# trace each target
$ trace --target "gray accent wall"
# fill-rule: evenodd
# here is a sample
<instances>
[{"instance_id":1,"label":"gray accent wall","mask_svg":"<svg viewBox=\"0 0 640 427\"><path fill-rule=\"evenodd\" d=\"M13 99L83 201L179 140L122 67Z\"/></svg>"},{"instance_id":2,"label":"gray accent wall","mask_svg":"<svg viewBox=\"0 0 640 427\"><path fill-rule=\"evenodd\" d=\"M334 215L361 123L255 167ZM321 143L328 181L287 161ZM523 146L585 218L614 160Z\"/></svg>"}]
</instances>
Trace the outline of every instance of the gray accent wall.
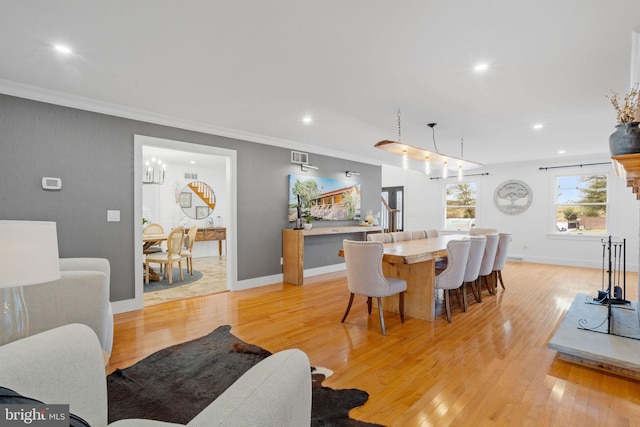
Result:
<instances>
[{"instance_id":1,"label":"gray accent wall","mask_svg":"<svg viewBox=\"0 0 640 427\"><path fill-rule=\"evenodd\" d=\"M301 173L300 166L290 163L290 149L277 147L107 115L0 94L0 219L25 220L44 220L57 222L60 257L105 257L111 262L111 302L134 299L134 252L139 249L133 246L134 221L142 220L134 217L134 138L136 134L236 150L238 175L237 281L281 274L282 248L281 229L293 227L287 220L288 175L293 174L345 179L345 169L356 170L362 175L349 179L360 181L362 192L362 211L378 211L380 206L381 167L310 153L310 162L321 169ZM344 262L336 254L344 237L359 238L359 235L344 236L322 236L307 240L305 255L305 268L316 268ZM62 178L62 191L46 191L41 188L41 179L45 176ZM107 209L120 209L121 222L106 222ZM354 225L354 222L333 222L314 225L321 226Z\"/></svg>"}]
</instances>

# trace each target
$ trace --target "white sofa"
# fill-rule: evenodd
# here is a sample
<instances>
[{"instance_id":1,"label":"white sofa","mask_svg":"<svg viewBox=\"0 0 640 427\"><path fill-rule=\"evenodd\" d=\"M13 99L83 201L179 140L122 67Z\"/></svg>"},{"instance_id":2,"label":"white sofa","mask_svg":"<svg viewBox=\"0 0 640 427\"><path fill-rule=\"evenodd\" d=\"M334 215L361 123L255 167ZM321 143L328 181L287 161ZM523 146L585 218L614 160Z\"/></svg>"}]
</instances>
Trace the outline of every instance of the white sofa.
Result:
<instances>
[{"instance_id":1,"label":"white sofa","mask_svg":"<svg viewBox=\"0 0 640 427\"><path fill-rule=\"evenodd\" d=\"M29 336L70 323L80 323L91 327L97 335L101 345L107 354L111 355L113 340L113 310L109 299L110 291L110 265L108 259L98 258L65 258L60 260L61 278L55 281L41 284L23 287L23 293L29 317Z\"/></svg>"},{"instance_id":2,"label":"white sofa","mask_svg":"<svg viewBox=\"0 0 640 427\"><path fill-rule=\"evenodd\" d=\"M81 417L93 427L107 426L107 391L103 357L96 335L89 327L79 324L70 324L0 346L0 386L11 389L24 396L50 404L70 404L70 412ZM309 426L311 418L311 384L310 365L306 354L296 348L279 352L263 360L249 370L187 425L207 427L222 426L289 426L294 427ZM131 419L115 421L111 426L171 426L175 424L149 420Z\"/></svg>"}]
</instances>

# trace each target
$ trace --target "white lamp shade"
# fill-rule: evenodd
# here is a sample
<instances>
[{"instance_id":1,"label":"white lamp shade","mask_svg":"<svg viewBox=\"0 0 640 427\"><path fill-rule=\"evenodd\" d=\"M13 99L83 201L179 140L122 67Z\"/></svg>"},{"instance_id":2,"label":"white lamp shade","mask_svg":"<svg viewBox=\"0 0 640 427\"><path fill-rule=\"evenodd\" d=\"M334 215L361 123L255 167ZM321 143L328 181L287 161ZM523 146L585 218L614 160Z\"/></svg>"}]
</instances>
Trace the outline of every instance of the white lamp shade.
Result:
<instances>
[{"instance_id":1,"label":"white lamp shade","mask_svg":"<svg viewBox=\"0 0 640 427\"><path fill-rule=\"evenodd\" d=\"M0 288L8 288L49 282L60 278L59 257L56 226L56 222L32 221L10 221L2 220L0 224Z\"/></svg>"}]
</instances>

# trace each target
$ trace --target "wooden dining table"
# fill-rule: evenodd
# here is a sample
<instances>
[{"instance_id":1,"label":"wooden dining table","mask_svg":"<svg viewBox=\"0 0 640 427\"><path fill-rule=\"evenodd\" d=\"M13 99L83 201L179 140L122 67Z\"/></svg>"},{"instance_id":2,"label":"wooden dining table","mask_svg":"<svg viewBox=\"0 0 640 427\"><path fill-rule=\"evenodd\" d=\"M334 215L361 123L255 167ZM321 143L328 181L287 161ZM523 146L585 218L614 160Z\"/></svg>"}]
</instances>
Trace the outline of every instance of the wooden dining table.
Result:
<instances>
[{"instance_id":1,"label":"wooden dining table","mask_svg":"<svg viewBox=\"0 0 640 427\"><path fill-rule=\"evenodd\" d=\"M407 283L407 290L405 298L405 315L411 317L429 321L433 321L435 317L435 258L446 256L446 248L449 241L467 238L469 236L452 234L423 239L384 244L384 253L382 261L382 269L385 277L405 279ZM395 295L382 298L383 309L390 312L399 313L399 296ZM342 248L338 255L344 256Z\"/></svg>"},{"instance_id":2,"label":"wooden dining table","mask_svg":"<svg viewBox=\"0 0 640 427\"><path fill-rule=\"evenodd\" d=\"M169 234L144 234L142 239L143 243L143 253L145 253L148 248L152 246L159 246L162 242L167 240Z\"/></svg>"}]
</instances>

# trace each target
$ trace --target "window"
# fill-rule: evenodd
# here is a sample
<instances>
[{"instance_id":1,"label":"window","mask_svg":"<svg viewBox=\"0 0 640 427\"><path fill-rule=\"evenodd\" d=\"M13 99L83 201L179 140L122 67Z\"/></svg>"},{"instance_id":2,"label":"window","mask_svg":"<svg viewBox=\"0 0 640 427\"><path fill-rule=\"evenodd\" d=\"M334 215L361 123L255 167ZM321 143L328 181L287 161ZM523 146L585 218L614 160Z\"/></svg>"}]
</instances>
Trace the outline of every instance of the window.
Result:
<instances>
[{"instance_id":1,"label":"window","mask_svg":"<svg viewBox=\"0 0 640 427\"><path fill-rule=\"evenodd\" d=\"M467 183L445 184L446 196L445 230L467 230L475 226L476 210L476 182Z\"/></svg>"},{"instance_id":2,"label":"window","mask_svg":"<svg viewBox=\"0 0 640 427\"><path fill-rule=\"evenodd\" d=\"M595 234L606 234L607 230L607 175L575 175L573 176L558 176L556 182L555 223L558 231L563 232L580 234L584 233Z\"/></svg>"}]
</instances>

